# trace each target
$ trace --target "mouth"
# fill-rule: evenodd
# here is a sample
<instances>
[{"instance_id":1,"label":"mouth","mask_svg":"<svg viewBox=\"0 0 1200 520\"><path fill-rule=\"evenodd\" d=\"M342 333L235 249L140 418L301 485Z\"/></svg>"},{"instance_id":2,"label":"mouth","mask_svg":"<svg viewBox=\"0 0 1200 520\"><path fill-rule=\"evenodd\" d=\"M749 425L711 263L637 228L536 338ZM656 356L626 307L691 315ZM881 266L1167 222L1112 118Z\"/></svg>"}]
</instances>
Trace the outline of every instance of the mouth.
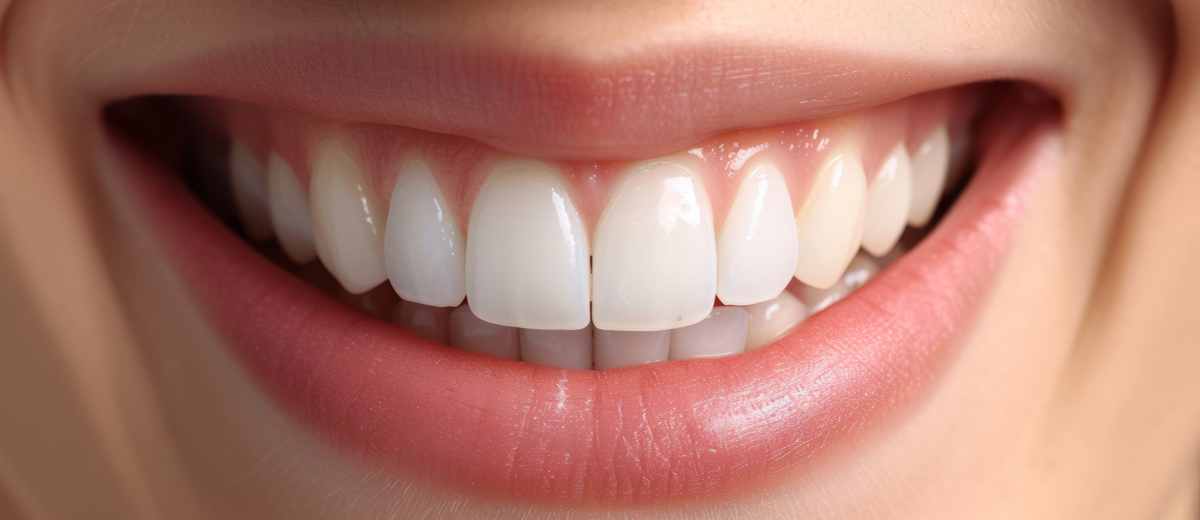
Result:
<instances>
[{"instance_id":1,"label":"mouth","mask_svg":"<svg viewBox=\"0 0 1200 520\"><path fill-rule=\"evenodd\" d=\"M1059 144L1058 103L1034 87L1018 82L966 84L895 97L862 96L778 123L764 101L727 131L724 120L677 131L614 116L588 130L571 98L532 119L562 123L503 132L497 121L437 116L437 99L414 109L352 102L231 80L169 97L138 96L106 105L106 134L124 185L137 196L165 251L233 353L266 393L297 422L341 451L411 479L480 497L593 505L627 505L734 497L782 483L846 445L883 432L936 387L1003 263L1010 235L1043 174L1053 168ZM546 105L533 97L501 102L525 108ZM679 120L679 109L666 106L658 120Z\"/></svg>"}]
</instances>

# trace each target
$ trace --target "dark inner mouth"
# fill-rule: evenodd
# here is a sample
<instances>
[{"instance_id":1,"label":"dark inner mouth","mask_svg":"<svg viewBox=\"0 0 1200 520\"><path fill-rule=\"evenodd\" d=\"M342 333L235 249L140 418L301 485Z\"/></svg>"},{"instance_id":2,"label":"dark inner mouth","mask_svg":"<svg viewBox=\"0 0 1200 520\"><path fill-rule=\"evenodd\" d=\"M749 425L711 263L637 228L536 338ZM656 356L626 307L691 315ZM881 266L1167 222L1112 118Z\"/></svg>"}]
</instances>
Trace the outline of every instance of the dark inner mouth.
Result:
<instances>
[{"instance_id":1,"label":"dark inner mouth","mask_svg":"<svg viewBox=\"0 0 1200 520\"><path fill-rule=\"evenodd\" d=\"M109 131L132 143L140 153L176 173L200 202L231 231L241 236L245 242L280 268L375 319L392 322L436 341L450 344L448 333L428 332L430 318L423 316L424 306L402 300L387 282L360 294L349 293L319 259L302 264L291 260L276 240L253 240L239 215L230 173L231 134L202 110L209 100L177 96L146 96L122 101L106 106L104 114ZM974 86L980 91L978 107L952 138L950 165L943 192L931 221L923 227L907 227L892 253L876 258L860 252L842 277L837 290L818 291L793 279L786 291L805 304L805 313L815 313L845 297L905 252L917 247L925 236L938 225L973 178L982 134L1004 99L1026 97L1040 104L1046 97L1040 90L1022 83L996 82Z\"/></svg>"}]
</instances>

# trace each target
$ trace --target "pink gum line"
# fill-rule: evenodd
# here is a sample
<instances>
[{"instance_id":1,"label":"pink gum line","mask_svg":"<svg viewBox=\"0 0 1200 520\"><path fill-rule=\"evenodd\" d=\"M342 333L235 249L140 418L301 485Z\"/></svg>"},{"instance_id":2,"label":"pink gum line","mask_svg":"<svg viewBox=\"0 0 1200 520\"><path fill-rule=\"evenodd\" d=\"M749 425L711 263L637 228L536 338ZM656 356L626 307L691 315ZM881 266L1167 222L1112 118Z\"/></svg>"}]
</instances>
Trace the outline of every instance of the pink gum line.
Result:
<instances>
[{"instance_id":1,"label":"pink gum line","mask_svg":"<svg viewBox=\"0 0 1200 520\"><path fill-rule=\"evenodd\" d=\"M773 161L784 175L794 206L798 211L823 163L833 155L850 147L859 151L869 180L895 144L903 140L911 153L939 123L946 122L952 137L961 132L979 104L982 88L967 86L926 93L833 118L734 131L711 137L688 149L646 160L594 162L553 160L541 161L557 169L567 184L585 223L593 230L624 175L645 163L666 158L687 164L703 181L718 230L745 176L763 161ZM293 111L222 100L204 100L202 113L217 114L219 124L250 148L264 163L272 149L291 165L303 186L309 183L312 149L327 138L343 144L355 155L365 179L386 211L397 175L405 163L419 159L429 166L465 231L474 199L489 173L505 161L522 158L468 138L390 125L367 123L334 123Z\"/></svg>"}]
</instances>

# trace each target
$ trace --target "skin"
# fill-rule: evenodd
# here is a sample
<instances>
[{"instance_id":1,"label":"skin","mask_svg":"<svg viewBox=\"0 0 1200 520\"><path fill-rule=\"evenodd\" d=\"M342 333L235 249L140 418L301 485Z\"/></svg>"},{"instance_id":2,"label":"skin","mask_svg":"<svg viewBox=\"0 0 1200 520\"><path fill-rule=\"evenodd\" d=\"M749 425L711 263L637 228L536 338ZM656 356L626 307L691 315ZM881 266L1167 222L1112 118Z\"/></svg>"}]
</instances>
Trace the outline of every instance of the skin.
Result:
<instances>
[{"instance_id":1,"label":"skin","mask_svg":"<svg viewBox=\"0 0 1200 520\"><path fill-rule=\"evenodd\" d=\"M948 375L910 417L838 453L829 464L797 471L787 487L739 502L681 504L614 514L661 513L664 517L999 518L1195 518L1200 440L1200 328L1194 311L1199 303L1200 152L1193 143L1200 127L1200 6L1116 2L939 2L923 5L862 1L839 4L747 2L614 2L579 7L528 0L357 6L351 10L316 2L186 2L161 11L149 1L35 0L5 6L5 63L0 112L0 337L0 517L33 518L377 518L451 514L457 517L564 514L553 507L480 501L399 481L377 469L341 457L288 422L241 373L181 287L125 193L105 179L89 144L97 106L112 76L155 54L183 53L206 38L236 37L310 20L333 21L368 35L396 23L432 34L450 31L532 53L558 52L577 60L599 59L635 46L649 33L681 41L750 29L816 43L842 37L866 48L913 47L934 56L956 54L963 79L1018 77L1044 85L1064 103L1064 156L1029 210L991 297ZM1015 63L1006 71L987 64Z\"/></svg>"}]
</instances>

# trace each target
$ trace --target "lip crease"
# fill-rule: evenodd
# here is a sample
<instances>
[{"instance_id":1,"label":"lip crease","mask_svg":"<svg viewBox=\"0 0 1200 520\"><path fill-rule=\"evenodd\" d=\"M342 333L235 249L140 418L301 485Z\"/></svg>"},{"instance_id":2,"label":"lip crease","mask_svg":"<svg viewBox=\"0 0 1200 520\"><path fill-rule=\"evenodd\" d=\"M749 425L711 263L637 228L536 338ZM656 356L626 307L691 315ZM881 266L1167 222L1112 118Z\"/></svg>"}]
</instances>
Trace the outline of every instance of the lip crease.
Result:
<instances>
[{"instance_id":1,"label":"lip crease","mask_svg":"<svg viewBox=\"0 0 1200 520\"><path fill-rule=\"evenodd\" d=\"M770 346L727 358L669 362L605 371L569 371L473 354L428 341L395 325L373 320L282 271L234 236L194 200L175 176L143 158L118 136L112 139L126 184L158 231L162 246L232 352L277 404L337 449L382 464L400 477L485 498L601 505L635 505L739 496L789 477L796 468L829 452L835 444L864 436L874 427L895 419L937 384L1002 265L1009 241L1041 177L1053 167L1061 147L1056 112L1029 108L999 111L982 136L984 156L974 180L942 222L921 244L849 297L807 320L798 330Z\"/></svg>"}]
</instances>

